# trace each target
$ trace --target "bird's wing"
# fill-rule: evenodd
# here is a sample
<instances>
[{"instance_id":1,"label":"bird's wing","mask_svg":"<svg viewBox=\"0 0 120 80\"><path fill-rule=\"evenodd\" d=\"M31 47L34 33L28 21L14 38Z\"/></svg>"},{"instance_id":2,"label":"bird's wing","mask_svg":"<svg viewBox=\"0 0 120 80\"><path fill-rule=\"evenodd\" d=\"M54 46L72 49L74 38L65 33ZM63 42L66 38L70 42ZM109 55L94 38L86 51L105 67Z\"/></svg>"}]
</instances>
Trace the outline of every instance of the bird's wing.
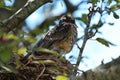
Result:
<instances>
[{"instance_id":1,"label":"bird's wing","mask_svg":"<svg viewBox=\"0 0 120 80\"><path fill-rule=\"evenodd\" d=\"M59 41L65 38L67 35L69 31L70 26L66 24L59 26L57 26L51 30L49 30L41 40L36 44L35 48L41 47L45 48L49 48L55 41Z\"/></svg>"}]
</instances>

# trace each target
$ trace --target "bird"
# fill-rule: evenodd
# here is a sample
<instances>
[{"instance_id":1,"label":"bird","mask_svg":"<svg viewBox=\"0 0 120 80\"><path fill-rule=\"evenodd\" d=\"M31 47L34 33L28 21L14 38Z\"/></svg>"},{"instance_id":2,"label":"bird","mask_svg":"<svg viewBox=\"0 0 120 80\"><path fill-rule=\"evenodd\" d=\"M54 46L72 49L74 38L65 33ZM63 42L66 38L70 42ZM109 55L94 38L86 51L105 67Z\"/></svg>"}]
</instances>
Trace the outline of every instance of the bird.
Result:
<instances>
[{"instance_id":1,"label":"bird","mask_svg":"<svg viewBox=\"0 0 120 80\"><path fill-rule=\"evenodd\" d=\"M35 51L34 49L39 48L44 48L55 51L62 55L63 54L69 53L72 49L74 44L76 43L77 39L77 25L75 24L75 20L71 15L65 14L67 15L63 15L59 20L59 21L58 25L57 25L46 33L44 34L42 38L38 41L34 47L33 52L32 50L32 55L39 55L40 53Z\"/></svg>"}]
</instances>

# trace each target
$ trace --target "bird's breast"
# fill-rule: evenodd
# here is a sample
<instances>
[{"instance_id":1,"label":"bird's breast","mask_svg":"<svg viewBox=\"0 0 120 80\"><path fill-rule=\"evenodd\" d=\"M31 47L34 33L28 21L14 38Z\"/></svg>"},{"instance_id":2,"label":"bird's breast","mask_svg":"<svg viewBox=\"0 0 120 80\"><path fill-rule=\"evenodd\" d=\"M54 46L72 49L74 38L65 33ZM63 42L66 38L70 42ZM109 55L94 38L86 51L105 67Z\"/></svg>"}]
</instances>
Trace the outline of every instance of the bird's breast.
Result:
<instances>
[{"instance_id":1,"label":"bird's breast","mask_svg":"<svg viewBox=\"0 0 120 80\"><path fill-rule=\"evenodd\" d=\"M56 46L58 46L55 48L60 50L56 50L61 53L66 53L70 52L73 47L74 43L75 44L77 37L77 32L76 27L71 27L68 32L67 36L62 40L58 42L56 42ZM63 33L63 35L64 35L64 34Z\"/></svg>"}]
</instances>

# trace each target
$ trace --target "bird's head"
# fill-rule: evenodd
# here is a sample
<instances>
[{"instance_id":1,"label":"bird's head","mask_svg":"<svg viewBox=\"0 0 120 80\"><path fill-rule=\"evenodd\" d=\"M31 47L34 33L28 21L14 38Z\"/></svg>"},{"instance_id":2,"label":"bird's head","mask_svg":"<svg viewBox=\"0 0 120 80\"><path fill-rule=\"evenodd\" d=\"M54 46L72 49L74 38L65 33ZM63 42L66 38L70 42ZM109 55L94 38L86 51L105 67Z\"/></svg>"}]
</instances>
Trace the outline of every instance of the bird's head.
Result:
<instances>
[{"instance_id":1,"label":"bird's head","mask_svg":"<svg viewBox=\"0 0 120 80\"><path fill-rule=\"evenodd\" d=\"M68 23L72 23L75 24L75 20L76 19L72 18L72 16L67 14L68 15L63 15L60 19L59 25L60 24L64 22Z\"/></svg>"}]
</instances>

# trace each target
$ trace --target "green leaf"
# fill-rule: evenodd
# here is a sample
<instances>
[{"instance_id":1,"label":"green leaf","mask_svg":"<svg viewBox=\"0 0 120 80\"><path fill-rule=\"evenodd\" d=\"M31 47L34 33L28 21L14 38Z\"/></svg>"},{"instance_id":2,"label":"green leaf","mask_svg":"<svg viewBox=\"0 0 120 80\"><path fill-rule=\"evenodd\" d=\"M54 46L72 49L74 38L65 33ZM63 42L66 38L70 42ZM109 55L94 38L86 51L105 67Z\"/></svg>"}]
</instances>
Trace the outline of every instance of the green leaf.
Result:
<instances>
[{"instance_id":1,"label":"green leaf","mask_svg":"<svg viewBox=\"0 0 120 80\"><path fill-rule=\"evenodd\" d=\"M109 41L106 41L110 44L109 45L115 46L117 45Z\"/></svg>"},{"instance_id":2,"label":"green leaf","mask_svg":"<svg viewBox=\"0 0 120 80\"><path fill-rule=\"evenodd\" d=\"M5 5L4 1L0 1L0 7L5 7Z\"/></svg>"},{"instance_id":3,"label":"green leaf","mask_svg":"<svg viewBox=\"0 0 120 80\"><path fill-rule=\"evenodd\" d=\"M9 72L17 73L17 72L12 66L8 65L7 66L2 62L0 60L0 67Z\"/></svg>"},{"instance_id":4,"label":"green leaf","mask_svg":"<svg viewBox=\"0 0 120 80\"><path fill-rule=\"evenodd\" d=\"M92 0L92 3L94 6L97 1L98 3L98 0Z\"/></svg>"},{"instance_id":5,"label":"green leaf","mask_svg":"<svg viewBox=\"0 0 120 80\"><path fill-rule=\"evenodd\" d=\"M100 38L95 39L100 43L106 46L107 47L109 47L109 45L108 41L104 40L106 39Z\"/></svg>"},{"instance_id":6,"label":"green leaf","mask_svg":"<svg viewBox=\"0 0 120 80\"><path fill-rule=\"evenodd\" d=\"M109 41L102 38L96 38L97 41L102 44L108 47L110 46L108 45L116 46L116 45Z\"/></svg>"},{"instance_id":7,"label":"green leaf","mask_svg":"<svg viewBox=\"0 0 120 80\"><path fill-rule=\"evenodd\" d=\"M36 61L32 61L32 63L37 64L53 64L57 63L51 60L38 60Z\"/></svg>"},{"instance_id":8,"label":"green leaf","mask_svg":"<svg viewBox=\"0 0 120 80\"><path fill-rule=\"evenodd\" d=\"M19 37L13 34L9 34L5 35L7 37L5 38L17 40L18 38Z\"/></svg>"},{"instance_id":9,"label":"green leaf","mask_svg":"<svg viewBox=\"0 0 120 80\"><path fill-rule=\"evenodd\" d=\"M101 20L97 23L99 24L94 24L89 28L93 29L96 29L97 30L101 28L103 24L103 22Z\"/></svg>"},{"instance_id":10,"label":"green leaf","mask_svg":"<svg viewBox=\"0 0 120 80\"><path fill-rule=\"evenodd\" d=\"M68 80L66 76L65 76L60 75L56 77L56 80Z\"/></svg>"},{"instance_id":11,"label":"green leaf","mask_svg":"<svg viewBox=\"0 0 120 80\"><path fill-rule=\"evenodd\" d=\"M84 14L83 13L82 18L75 18L79 20L80 20L86 24L87 24L87 16L88 15Z\"/></svg>"},{"instance_id":12,"label":"green leaf","mask_svg":"<svg viewBox=\"0 0 120 80\"><path fill-rule=\"evenodd\" d=\"M44 48L37 48L36 50L42 53L52 54L57 56L61 55L59 53L53 50L51 50Z\"/></svg>"},{"instance_id":13,"label":"green leaf","mask_svg":"<svg viewBox=\"0 0 120 80\"><path fill-rule=\"evenodd\" d=\"M32 43L36 41L36 38L31 36L29 36L25 38L29 43Z\"/></svg>"},{"instance_id":14,"label":"green leaf","mask_svg":"<svg viewBox=\"0 0 120 80\"><path fill-rule=\"evenodd\" d=\"M114 11L113 14L114 18L119 19L119 17Z\"/></svg>"},{"instance_id":15,"label":"green leaf","mask_svg":"<svg viewBox=\"0 0 120 80\"><path fill-rule=\"evenodd\" d=\"M87 23L87 16L88 15L84 14L83 13L81 21L82 20L86 25Z\"/></svg>"},{"instance_id":16,"label":"green leaf","mask_svg":"<svg viewBox=\"0 0 120 80\"><path fill-rule=\"evenodd\" d=\"M94 25L89 28L94 29L96 29L97 30L103 26L98 26L94 24Z\"/></svg>"},{"instance_id":17,"label":"green leaf","mask_svg":"<svg viewBox=\"0 0 120 80\"><path fill-rule=\"evenodd\" d=\"M25 47L20 47L22 48L18 49L18 54L21 55L25 54L27 50Z\"/></svg>"},{"instance_id":18,"label":"green leaf","mask_svg":"<svg viewBox=\"0 0 120 80\"><path fill-rule=\"evenodd\" d=\"M109 22L108 24L110 25L114 25L114 23Z\"/></svg>"},{"instance_id":19,"label":"green leaf","mask_svg":"<svg viewBox=\"0 0 120 80\"><path fill-rule=\"evenodd\" d=\"M110 16L111 11L108 10L107 12Z\"/></svg>"},{"instance_id":20,"label":"green leaf","mask_svg":"<svg viewBox=\"0 0 120 80\"><path fill-rule=\"evenodd\" d=\"M4 2L5 1L0 1L0 9L7 11L8 11L10 14L12 10L13 12L14 8L10 6L6 6Z\"/></svg>"},{"instance_id":21,"label":"green leaf","mask_svg":"<svg viewBox=\"0 0 120 80\"><path fill-rule=\"evenodd\" d=\"M108 0L108 3L111 4L112 0Z\"/></svg>"},{"instance_id":22,"label":"green leaf","mask_svg":"<svg viewBox=\"0 0 120 80\"><path fill-rule=\"evenodd\" d=\"M0 59L4 62L10 61L8 60L11 58L12 54L11 53L11 49L5 45L4 45L0 47Z\"/></svg>"},{"instance_id":23,"label":"green leaf","mask_svg":"<svg viewBox=\"0 0 120 80\"><path fill-rule=\"evenodd\" d=\"M119 8L119 5L113 5L110 9L111 11L115 11L114 10Z\"/></svg>"},{"instance_id":24,"label":"green leaf","mask_svg":"<svg viewBox=\"0 0 120 80\"><path fill-rule=\"evenodd\" d=\"M120 2L120 0L115 0L118 2Z\"/></svg>"}]
</instances>

